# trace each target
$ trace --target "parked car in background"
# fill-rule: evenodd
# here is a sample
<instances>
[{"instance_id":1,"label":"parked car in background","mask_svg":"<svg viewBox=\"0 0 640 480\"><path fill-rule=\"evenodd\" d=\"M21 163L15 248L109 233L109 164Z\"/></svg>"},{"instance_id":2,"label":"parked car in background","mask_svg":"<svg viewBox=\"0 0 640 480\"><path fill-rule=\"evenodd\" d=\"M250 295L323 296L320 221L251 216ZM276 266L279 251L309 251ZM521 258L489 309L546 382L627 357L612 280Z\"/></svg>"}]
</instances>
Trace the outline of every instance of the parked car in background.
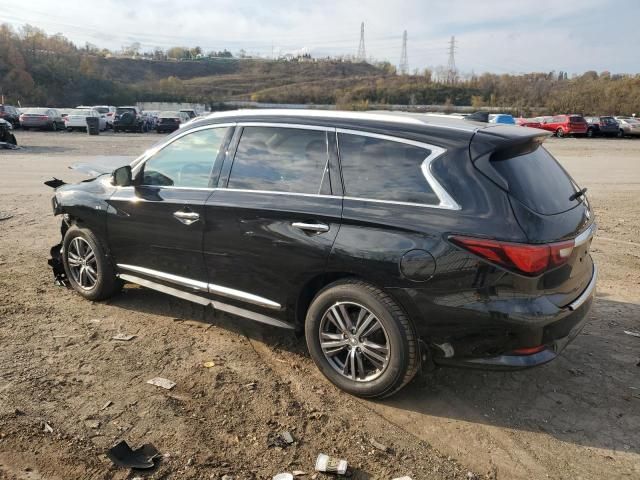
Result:
<instances>
[{"instance_id":1,"label":"parked car in background","mask_svg":"<svg viewBox=\"0 0 640 480\"><path fill-rule=\"evenodd\" d=\"M7 148L7 143L9 147L17 145L17 141L13 133L12 134L13 127L12 123L7 120L0 118L0 143L3 148Z\"/></svg>"},{"instance_id":2,"label":"parked car in background","mask_svg":"<svg viewBox=\"0 0 640 480\"><path fill-rule=\"evenodd\" d=\"M558 137L564 137L572 135L584 135L587 131L587 123L581 115L573 114L568 115L558 115L550 117L543 117L543 121L541 124L541 128L554 133Z\"/></svg>"},{"instance_id":3,"label":"parked car in background","mask_svg":"<svg viewBox=\"0 0 640 480\"><path fill-rule=\"evenodd\" d=\"M55 131L65 127L64 121L57 109L49 108L23 108L20 117L20 124L23 129L27 130L31 128L44 129Z\"/></svg>"},{"instance_id":4,"label":"parked car in background","mask_svg":"<svg viewBox=\"0 0 640 480\"><path fill-rule=\"evenodd\" d=\"M133 106L125 106L121 107L117 107L115 112L113 128L114 132L128 131L131 132L144 132L145 126L145 119L140 108Z\"/></svg>"},{"instance_id":5,"label":"parked car in background","mask_svg":"<svg viewBox=\"0 0 640 480\"><path fill-rule=\"evenodd\" d=\"M619 137L630 136L640 136L640 120L634 117L615 117L616 121L618 121L619 127Z\"/></svg>"},{"instance_id":6,"label":"parked car in background","mask_svg":"<svg viewBox=\"0 0 640 480\"><path fill-rule=\"evenodd\" d=\"M620 136L620 130L618 121L612 116L594 116L590 117L585 117L588 127L586 135L590 138L597 136Z\"/></svg>"},{"instance_id":7,"label":"parked car in background","mask_svg":"<svg viewBox=\"0 0 640 480\"><path fill-rule=\"evenodd\" d=\"M86 107L86 108L79 107L70 111L68 115L64 119L65 123L65 127L69 132L75 130L87 130L87 117L94 117L99 119L99 128L101 131L106 129L106 118L93 108Z\"/></svg>"},{"instance_id":8,"label":"parked car in background","mask_svg":"<svg viewBox=\"0 0 640 480\"><path fill-rule=\"evenodd\" d=\"M541 128L541 121L537 118L524 118L520 117L516 119L515 120L517 125L526 127L535 128Z\"/></svg>"},{"instance_id":9,"label":"parked car in background","mask_svg":"<svg viewBox=\"0 0 640 480\"><path fill-rule=\"evenodd\" d=\"M16 107L10 105L6 105L0 104L0 119L3 119L11 123L12 127L16 128L20 126L20 121L19 119L20 113Z\"/></svg>"},{"instance_id":10,"label":"parked car in background","mask_svg":"<svg viewBox=\"0 0 640 480\"><path fill-rule=\"evenodd\" d=\"M115 116L116 108L115 106L110 106L100 105L98 106L93 106L93 108L101 114L105 118L106 122L106 128L113 128L114 116Z\"/></svg>"},{"instance_id":11,"label":"parked car in background","mask_svg":"<svg viewBox=\"0 0 640 480\"><path fill-rule=\"evenodd\" d=\"M190 119L186 113L182 111L165 111L159 113L158 122L156 128L156 133L163 133L172 132L178 129L182 124L187 123Z\"/></svg>"},{"instance_id":12,"label":"parked car in background","mask_svg":"<svg viewBox=\"0 0 640 480\"><path fill-rule=\"evenodd\" d=\"M72 111L75 110L72 108L61 108L57 109L63 119Z\"/></svg>"},{"instance_id":13,"label":"parked car in background","mask_svg":"<svg viewBox=\"0 0 640 480\"><path fill-rule=\"evenodd\" d=\"M542 145L547 133L540 130L413 114L390 114L310 110L248 110L215 114L192 122L130 163L91 180L59 186L52 201L54 215L61 215L61 242L51 249L53 272L88 301L104 300L118 293L126 281L272 326L304 332L310 356L328 380L349 393L364 397L387 397L402 388L417 374L422 358L444 365L513 370L544 364L558 357L566 345L582 331L594 297L597 269L589 252L596 226L585 193Z\"/></svg>"},{"instance_id":14,"label":"parked car in background","mask_svg":"<svg viewBox=\"0 0 640 480\"><path fill-rule=\"evenodd\" d=\"M191 119L195 118L198 116L194 109L183 109L179 111L186 113L189 117Z\"/></svg>"},{"instance_id":15,"label":"parked car in background","mask_svg":"<svg viewBox=\"0 0 640 480\"><path fill-rule=\"evenodd\" d=\"M502 124L511 125L515 125L516 123L512 115L508 114L490 114L489 117L489 123Z\"/></svg>"}]
</instances>

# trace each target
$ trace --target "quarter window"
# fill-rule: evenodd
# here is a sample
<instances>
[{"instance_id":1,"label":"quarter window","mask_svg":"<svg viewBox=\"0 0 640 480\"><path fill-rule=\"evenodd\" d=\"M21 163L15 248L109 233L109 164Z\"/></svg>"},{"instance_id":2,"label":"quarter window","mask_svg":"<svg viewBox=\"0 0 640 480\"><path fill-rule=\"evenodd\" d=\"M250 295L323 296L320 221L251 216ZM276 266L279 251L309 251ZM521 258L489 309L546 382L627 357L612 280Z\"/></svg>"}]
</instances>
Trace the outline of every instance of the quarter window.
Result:
<instances>
[{"instance_id":1,"label":"quarter window","mask_svg":"<svg viewBox=\"0 0 640 480\"><path fill-rule=\"evenodd\" d=\"M439 204L439 199L428 183L422 172L422 164L432 151L428 149L400 142L359 135L339 133L339 151L346 196L377 200L397 201L433 205Z\"/></svg>"},{"instance_id":2,"label":"quarter window","mask_svg":"<svg viewBox=\"0 0 640 480\"><path fill-rule=\"evenodd\" d=\"M212 128L193 132L177 139L162 149L146 162L144 166L142 184L153 186L169 186L195 188L204 188L209 187L210 176L219 152L223 145L227 128Z\"/></svg>"},{"instance_id":3,"label":"quarter window","mask_svg":"<svg viewBox=\"0 0 640 480\"><path fill-rule=\"evenodd\" d=\"M320 193L328 166L327 139L325 131L274 127L244 127L235 156L227 188L315 194Z\"/></svg>"}]
</instances>

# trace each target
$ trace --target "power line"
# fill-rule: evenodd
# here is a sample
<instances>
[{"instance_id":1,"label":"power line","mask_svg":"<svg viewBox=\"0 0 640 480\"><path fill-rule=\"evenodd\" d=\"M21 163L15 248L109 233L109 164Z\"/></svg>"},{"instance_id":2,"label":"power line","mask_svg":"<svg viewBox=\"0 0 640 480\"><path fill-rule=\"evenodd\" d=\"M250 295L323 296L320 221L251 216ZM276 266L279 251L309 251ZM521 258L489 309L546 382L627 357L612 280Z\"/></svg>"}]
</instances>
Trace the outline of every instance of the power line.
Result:
<instances>
[{"instance_id":1,"label":"power line","mask_svg":"<svg viewBox=\"0 0 640 480\"><path fill-rule=\"evenodd\" d=\"M358 50L356 57L357 60L360 61L365 62L366 60L365 42L364 39L364 22L362 22L361 25L360 40Z\"/></svg>"},{"instance_id":2,"label":"power line","mask_svg":"<svg viewBox=\"0 0 640 480\"><path fill-rule=\"evenodd\" d=\"M407 75L409 72L409 68L407 54L407 32L405 29L403 33L402 48L400 61L399 68L401 75Z\"/></svg>"},{"instance_id":3,"label":"power line","mask_svg":"<svg viewBox=\"0 0 640 480\"><path fill-rule=\"evenodd\" d=\"M457 74L457 70L455 62L455 48L456 50L455 41L455 36L452 36L449 43L449 55L447 69L447 83L453 84L456 83Z\"/></svg>"}]
</instances>

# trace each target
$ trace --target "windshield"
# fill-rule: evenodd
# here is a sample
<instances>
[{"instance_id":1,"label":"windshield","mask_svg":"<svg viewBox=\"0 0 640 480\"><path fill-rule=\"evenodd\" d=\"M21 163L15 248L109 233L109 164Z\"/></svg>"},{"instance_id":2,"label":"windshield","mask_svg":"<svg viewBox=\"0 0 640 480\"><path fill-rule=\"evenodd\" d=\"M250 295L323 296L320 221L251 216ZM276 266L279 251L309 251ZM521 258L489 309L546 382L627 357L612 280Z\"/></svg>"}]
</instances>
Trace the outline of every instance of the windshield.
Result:
<instances>
[{"instance_id":1,"label":"windshield","mask_svg":"<svg viewBox=\"0 0 640 480\"><path fill-rule=\"evenodd\" d=\"M135 112L135 109L131 108L117 108L116 113L120 114L124 113L128 113Z\"/></svg>"},{"instance_id":2,"label":"windshield","mask_svg":"<svg viewBox=\"0 0 640 480\"><path fill-rule=\"evenodd\" d=\"M105 107L95 107L94 109L98 112L102 114L104 113L108 113L109 112L109 108Z\"/></svg>"}]
</instances>

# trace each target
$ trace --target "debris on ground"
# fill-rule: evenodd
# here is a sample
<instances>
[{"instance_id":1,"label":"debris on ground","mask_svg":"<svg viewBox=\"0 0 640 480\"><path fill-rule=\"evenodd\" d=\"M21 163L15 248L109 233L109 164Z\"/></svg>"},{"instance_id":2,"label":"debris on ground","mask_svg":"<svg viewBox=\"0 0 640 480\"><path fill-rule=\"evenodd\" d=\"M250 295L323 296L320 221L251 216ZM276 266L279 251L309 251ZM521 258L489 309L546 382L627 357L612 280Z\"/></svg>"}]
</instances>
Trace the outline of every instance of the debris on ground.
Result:
<instances>
[{"instance_id":1,"label":"debris on ground","mask_svg":"<svg viewBox=\"0 0 640 480\"><path fill-rule=\"evenodd\" d=\"M328 473L335 473L340 475L344 475L347 471L348 464L346 460L330 457L326 454L320 453L317 458L315 466L315 470L319 472Z\"/></svg>"},{"instance_id":2,"label":"debris on ground","mask_svg":"<svg viewBox=\"0 0 640 480\"><path fill-rule=\"evenodd\" d=\"M110 400L108 400L101 408L100 410L104 410L113 404L114 403Z\"/></svg>"},{"instance_id":3,"label":"debris on ground","mask_svg":"<svg viewBox=\"0 0 640 480\"><path fill-rule=\"evenodd\" d=\"M203 367L207 368L211 368L215 366L215 363L212 361L208 361L203 363Z\"/></svg>"},{"instance_id":4,"label":"debris on ground","mask_svg":"<svg viewBox=\"0 0 640 480\"><path fill-rule=\"evenodd\" d=\"M280 473L272 477L272 480L293 480L294 476L290 473L286 472L284 473Z\"/></svg>"},{"instance_id":5,"label":"debris on ground","mask_svg":"<svg viewBox=\"0 0 640 480\"><path fill-rule=\"evenodd\" d=\"M45 432L49 433L53 433L53 428L46 422L43 423L43 428Z\"/></svg>"},{"instance_id":6,"label":"debris on ground","mask_svg":"<svg viewBox=\"0 0 640 480\"><path fill-rule=\"evenodd\" d=\"M307 475L308 474L304 471L300 470L294 470L292 473L294 477Z\"/></svg>"},{"instance_id":7,"label":"debris on ground","mask_svg":"<svg viewBox=\"0 0 640 480\"><path fill-rule=\"evenodd\" d=\"M107 457L116 465L124 468L149 469L155 467L154 460L161 455L156 448L151 444L146 444L135 450L132 450L125 440L122 440L106 452Z\"/></svg>"},{"instance_id":8,"label":"debris on ground","mask_svg":"<svg viewBox=\"0 0 640 480\"><path fill-rule=\"evenodd\" d=\"M235 480L235 477L232 475L226 474L221 477L221 480Z\"/></svg>"},{"instance_id":9,"label":"debris on ground","mask_svg":"<svg viewBox=\"0 0 640 480\"><path fill-rule=\"evenodd\" d=\"M100 427L101 423L99 420L91 419L84 422L87 428L93 429L97 429Z\"/></svg>"},{"instance_id":10,"label":"debris on ground","mask_svg":"<svg viewBox=\"0 0 640 480\"><path fill-rule=\"evenodd\" d=\"M404 476L402 477L398 477L391 480L412 480L412 478L408 476Z\"/></svg>"},{"instance_id":11,"label":"debris on ground","mask_svg":"<svg viewBox=\"0 0 640 480\"><path fill-rule=\"evenodd\" d=\"M577 368L571 368L567 370L573 375L576 376L583 376L584 374L584 373L581 369Z\"/></svg>"},{"instance_id":12,"label":"debris on ground","mask_svg":"<svg viewBox=\"0 0 640 480\"><path fill-rule=\"evenodd\" d=\"M630 331L624 330L624 333L628 335L640 338L640 333L634 331Z\"/></svg>"},{"instance_id":13,"label":"debris on ground","mask_svg":"<svg viewBox=\"0 0 640 480\"><path fill-rule=\"evenodd\" d=\"M244 385L244 389L245 388L249 390L255 390L257 385L256 382L251 382L249 383Z\"/></svg>"},{"instance_id":14,"label":"debris on ground","mask_svg":"<svg viewBox=\"0 0 640 480\"><path fill-rule=\"evenodd\" d=\"M170 390L175 387L176 383L170 380L163 378L159 377L155 377L147 381L146 383L163 388L169 390Z\"/></svg>"},{"instance_id":15,"label":"debris on ground","mask_svg":"<svg viewBox=\"0 0 640 480\"><path fill-rule=\"evenodd\" d=\"M9 214L5 214L1 212L0 213L0 221L7 220L13 218L13 215Z\"/></svg>"},{"instance_id":16,"label":"debris on ground","mask_svg":"<svg viewBox=\"0 0 640 480\"><path fill-rule=\"evenodd\" d=\"M291 433L286 431L279 433L275 433L273 432L268 435L267 440L267 447L277 447L284 448L294 443L295 441Z\"/></svg>"},{"instance_id":17,"label":"debris on ground","mask_svg":"<svg viewBox=\"0 0 640 480\"><path fill-rule=\"evenodd\" d=\"M123 341L129 341L136 337L136 335L120 333L112 337L112 340Z\"/></svg>"},{"instance_id":18,"label":"debris on ground","mask_svg":"<svg viewBox=\"0 0 640 480\"><path fill-rule=\"evenodd\" d=\"M372 446L381 451L386 452L388 451L388 447L372 438L369 441Z\"/></svg>"}]
</instances>

